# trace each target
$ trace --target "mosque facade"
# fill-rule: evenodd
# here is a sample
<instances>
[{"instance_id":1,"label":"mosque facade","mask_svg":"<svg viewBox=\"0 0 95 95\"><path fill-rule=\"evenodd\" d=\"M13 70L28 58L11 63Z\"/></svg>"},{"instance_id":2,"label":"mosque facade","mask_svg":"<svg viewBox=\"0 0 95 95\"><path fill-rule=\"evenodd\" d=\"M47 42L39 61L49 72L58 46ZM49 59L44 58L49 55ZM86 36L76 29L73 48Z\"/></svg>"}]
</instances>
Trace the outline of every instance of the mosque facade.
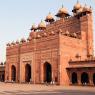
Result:
<instances>
[{"instance_id":1,"label":"mosque facade","mask_svg":"<svg viewBox=\"0 0 95 95\"><path fill-rule=\"evenodd\" d=\"M95 83L95 59L93 55L93 15L92 8L87 6L87 5L82 6L78 1L73 8L72 13L73 11L73 13L72 17L68 12L68 10L64 7L60 8L58 12L55 16L58 18L56 20L53 15L50 12L44 21L41 21L39 25L37 27L34 25L32 26L31 31L27 40L24 39L24 38L19 41L8 43L6 49L6 58L5 77L5 81L13 82L26 83L30 82L31 83L36 84L51 83L52 81L56 84L61 85L94 85Z\"/></svg>"}]
</instances>

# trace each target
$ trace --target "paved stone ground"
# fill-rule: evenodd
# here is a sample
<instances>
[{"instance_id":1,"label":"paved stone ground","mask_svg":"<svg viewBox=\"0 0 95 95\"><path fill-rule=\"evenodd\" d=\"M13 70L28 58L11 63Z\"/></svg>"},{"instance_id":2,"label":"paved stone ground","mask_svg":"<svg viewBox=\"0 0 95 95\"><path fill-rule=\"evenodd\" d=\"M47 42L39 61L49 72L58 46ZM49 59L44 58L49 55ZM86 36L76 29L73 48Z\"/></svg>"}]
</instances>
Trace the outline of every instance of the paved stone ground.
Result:
<instances>
[{"instance_id":1,"label":"paved stone ground","mask_svg":"<svg viewBox=\"0 0 95 95\"><path fill-rule=\"evenodd\" d=\"M67 86L69 87L65 86L66 87L62 86L58 86L50 85L48 86L44 85L40 85L26 84L18 84L12 83L14 84L10 83L0 83L0 95L95 95L95 87L83 87L79 86L81 87L77 86Z\"/></svg>"}]
</instances>

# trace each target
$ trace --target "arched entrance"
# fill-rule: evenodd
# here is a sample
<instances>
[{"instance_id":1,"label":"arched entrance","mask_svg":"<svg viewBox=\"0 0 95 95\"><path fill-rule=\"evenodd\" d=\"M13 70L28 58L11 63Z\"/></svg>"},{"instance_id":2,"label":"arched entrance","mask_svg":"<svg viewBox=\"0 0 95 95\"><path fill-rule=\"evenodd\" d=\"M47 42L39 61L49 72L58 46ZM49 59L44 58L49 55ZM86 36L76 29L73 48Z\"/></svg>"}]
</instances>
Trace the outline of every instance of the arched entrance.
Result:
<instances>
[{"instance_id":1,"label":"arched entrance","mask_svg":"<svg viewBox=\"0 0 95 95\"><path fill-rule=\"evenodd\" d=\"M25 69L25 82L30 82L31 76L31 66L28 64L26 64Z\"/></svg>"},{"instance_id":2,"label":"arched entrance","mask_svg":"<svg viewBox=\"0 0 95 95\"><path fill-rule=\"evenodd\" d=\"M4 74L0 74L0 81L3 82L4 82ZM2 73L3 73L3 72L2 71Z\"/></svg>"},{"instance_id":3,"label":"arched entrance","mask_svg":"<svg viewBox=\"0 0 95 95\"><path fill-rule=\"evenodd\" d=\"M83 72L81 76L81 83L86 85L87 84L89 83L89 77L87 73L85 72Z\"/></svg>"},{"instance_id":4,"label":"arched entrance","mask_svg":"<svg viewBox=\"0 0 95 95\"><path fill-rule=\"evenodd\" d=\"M77 73L73 72L72 75L72 84L77 84Z\"/></svg>"},{"instance_id":5,"label":"arched entrance","mask_svg":"<svg viewBox=\"0 0 95 95\"><path fill-rule=\"evenodd\" d=\"M4 74L2 74L2 79L3 83L5 79L4 77Z\"/></svg>"},{"instance_id":6,"label":"arched entrance","mask_svg":"<svg viewBox=\"0 0 95 95\"><path fill-rule=\"evenodd\" d=\"M16 81L16 68L13 64L11 68L11 72L12 76L11 74L11 79L12 81Z\"/></svg>"},{"instance_id":7,"label":"arched entrance","mask_svg":"<svg viewBox=\"0 0 95 95\"><path fill-rule=\"evenodd\" d=\"M95 72L93 75L93 83L95 86Z\"/></svg>"},{"instance_id":8,"label":"arched entrance","mask_svg":"<svg viewBox=\"0 0 95 95\"><path fill-rule=\"evenodd\" d=\"M47 61L44 65L44 81L49 83L50 82L52 81L52 70L51 63L50 65Z\"/></svg>"}]
</instances>

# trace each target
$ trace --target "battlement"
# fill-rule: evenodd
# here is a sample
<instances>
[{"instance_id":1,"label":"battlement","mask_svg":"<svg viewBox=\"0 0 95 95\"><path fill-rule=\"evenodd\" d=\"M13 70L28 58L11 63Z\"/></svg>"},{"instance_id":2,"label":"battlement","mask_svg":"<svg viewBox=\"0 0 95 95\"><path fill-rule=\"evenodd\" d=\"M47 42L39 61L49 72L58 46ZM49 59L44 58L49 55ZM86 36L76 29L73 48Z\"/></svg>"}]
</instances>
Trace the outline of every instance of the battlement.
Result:
<instances>
[{"instance_id":1,"label":"battlement","mask_svg":"<svg viewBox=\"0 0 95 95\"><path fill-rule=\"evenodd\" d=\"M27 39L27 40L23 38L19 41L18 40L15 42L9 43L8 42L7 47L11 47L19 45L19 44L28 43L28 42L33 40L34 39L38 40L42 38L51 37L52 36L59 35L59 33L65 36L78 39L81 39L81 35L80 24L80 19L75 18L77 17L72 16L71 17L67 17L64 19L57 20L51 24L48 24L46 25L46 29L42 30L34 31L32 30L28 38Z\"/></svg>"},{"instance_id":2,"label":"battlement","mask_svg":"<svg viewBox=\"0 0 95 95\"><path fill-rule=\"evenodd\" d=\"M87 20L87 16L90 14L92 14L92 11L91 6L89 9L87 6L83 6L78 9L74 7L73 11L71 12L73 12L73 16L69 15L69 14L65 8L64 7L60 8L57 14L55 15L60 18L57 20L54 19L54 18L51 14L50 12L48 16L47 16L45 21L47 22L46 26L45 23L41 22L38 26L37 28L34 24L31 29L32 31L30 33L28 38L27 39L27 40L23 38L22 37L21 41L11 42L13 43L8 43L7 45L8 49L10 47L16 46L20 44L26 43L26 44L31 41L33 41L33 39L39 40L40 39L50 37L50 38L54 36L59 36L57 35L61 34L65 36L78 39L81 39L81 22L85 20L85 21ZM71 38L67 39L69 40ZM76 5L77 7L77 4Z\"/></svg>"}]
</instances>

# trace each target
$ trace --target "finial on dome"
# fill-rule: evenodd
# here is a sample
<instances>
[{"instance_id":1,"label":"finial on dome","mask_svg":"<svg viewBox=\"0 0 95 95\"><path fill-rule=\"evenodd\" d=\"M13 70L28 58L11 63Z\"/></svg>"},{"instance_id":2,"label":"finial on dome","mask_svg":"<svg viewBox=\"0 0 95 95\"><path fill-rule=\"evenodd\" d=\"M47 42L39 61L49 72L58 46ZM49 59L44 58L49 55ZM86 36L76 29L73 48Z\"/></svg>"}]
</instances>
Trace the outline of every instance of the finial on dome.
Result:
<instances>
[{"instance_id":1,"label":"finial on dome","mask_svg":"<svg viewBox=\"0 0 95 95\"><path fill-rule=\"evenodd\" d=\"M62 5L62 9L64 7L63 3Z\"/></svg>"},{"instance_id":2,"label":"finial on dome","mask_svg":"<svg viewBox=\"0 0 95 95\"><path fill-rule=\"evenodd\" d=\"M49 13L46 17L45 21L48 22L52 23L53 22L55 21L53 16L50 11Z\"/></svg>"},{"instance_id":3,"label":"finial on dome","mask_svg":"<svg viewBox=\"0 0 95 95\"><path fill-rule=\"evenodd\" d=\"M90 4L90 9L89 9L92 14L92 10L93 10Z\"/></svg>"},{"instance_id":4,"label":"finial on dome","mask_svg":"<svg viewBox=\"0 0 95 95\"><path fill-rule=\"evenodd\" d=\"M91 4L90 7L92 10Z\"/></svg>"},{"instance_id":5,"label":"finial on dome","mask_svg":"<svg viewBox=\"0 0 95 95\"><path fill-rule=\"evenodd\" d=\"M80 4L79 0L77 0L77 2L74 7L74 9L79 10L81 8L81 4Z\"/></svg>"},{"instance_id":6,"label":"finial on dome","mask_svg":"<svg viewBox=\"0 0 95 95\"><path fill-rule=\"evenodd\" d=\"M77 0L77 3L79 3L79 0Z\"/></svg>"}]
</instances>

